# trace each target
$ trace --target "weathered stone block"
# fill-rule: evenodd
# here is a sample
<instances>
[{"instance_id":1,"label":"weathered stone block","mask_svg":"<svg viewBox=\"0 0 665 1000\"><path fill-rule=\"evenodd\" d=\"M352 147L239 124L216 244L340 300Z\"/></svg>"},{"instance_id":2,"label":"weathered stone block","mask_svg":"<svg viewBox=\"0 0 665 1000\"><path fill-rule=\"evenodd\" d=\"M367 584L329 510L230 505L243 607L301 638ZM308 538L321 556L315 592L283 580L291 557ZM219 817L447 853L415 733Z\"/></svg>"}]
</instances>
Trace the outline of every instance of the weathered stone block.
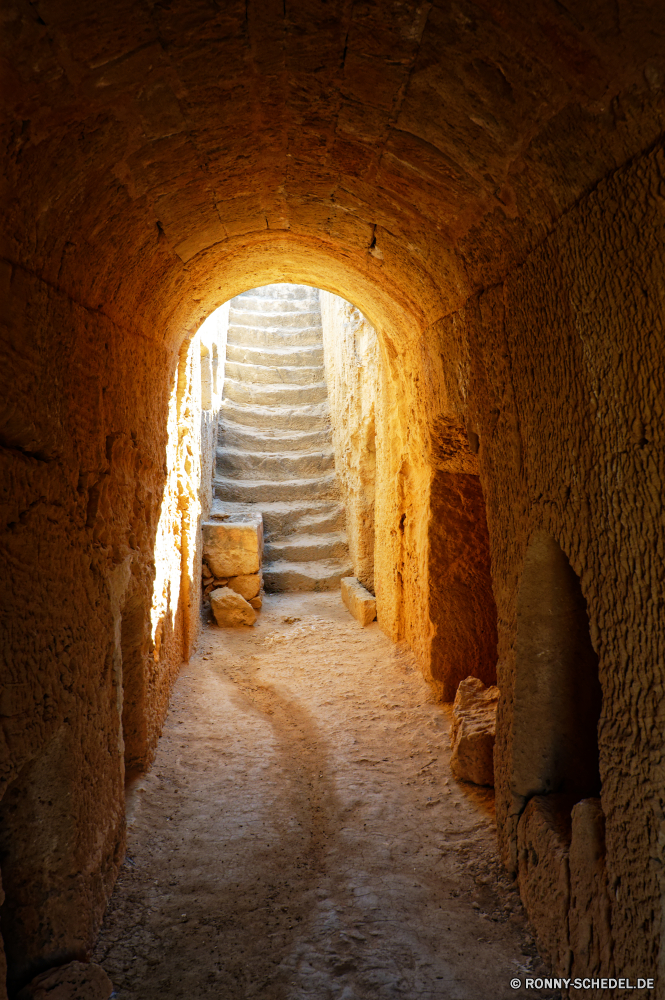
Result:
<instances>
[{"instance_id":1,"label":"weathered stone block","mask_svg":"<svg viewBox=\"0 0 665 1000\"><path fill-rule=\"evenodd\" d=\"M365 627L376 619L376 598L354 577L342 577L341 582L341 593L343 602L352 615Z\"/></svg>"},{"instance_id":2,"label":"weathered stone block","mask_svg":"<svg viewBox=\"0 0 665 1000\"><path fill-rule=\"evenodd\" d=\"M240 519L210 520L202 524L203 546L203 558L215 578L230 577L258 573L261 565L263 549L263 520L261 514L247 514Z\"/></svg>"},{"instance_id":3,"label":"weathered stone block","mask_svg":"<svg viewBox=\"0 0 665 1000\"><path fill-rule=\"evenodd\" d=\"M113 989L112 984L106 973L99 965L74 961L66 965L50 969L36 977L18 993L17 1000L67 1000L108 1000Z\"/></svg>"},{"instance_id":4,"label":"weathered stone block","mask_svg":"<svg viewBox=\"0 0 665 1000\"><path fill-rule=\"evenodd\" d=\"M262 598L259 596L253 598L248 601L251 607L257 610L261 609L262 605Z\"/></svg>"},{"instance_id":5,"label":"weathered stone block","mask_svg":"<svg viewBox=\"0 0 665 1000\"><path fill-rule=\"evenodd\" d=\"M568 916L570 900L570 879L569 856L571 831L570 826L570 811L572 803L568 796L554 795L536 796L530 800L518 823L519 888L520 894L534 929L540 954L555 974L569 975L571 958L568 931Z\"/></svg>"},{"instance_id":6,"label":"weathered stone block","mask_svg":"<svg viewBox=\"0 0 665 1000\"><path fill-rule=\"evenodd\" d=\"M250 574L240 575L230 578L227 583L228 588L241 595L245 600L249 601L254 598L256 598L260 591L262 582L262 577L260 573Z\"/></svg>"},{"instance_id":7,"label":"weathered stone block","mask_svg":"<svg viewBox=\"0 0 665 1000\"><path fill-rule=\"evenodd\" d=\"M495 686L486 687L478 678L468 677L459 684L453 707L453 719L451 733L452 758L451 768L456 778L479 785L494 786L493 756L496 727L496 715L499 696L499 689Z\"/></svg>"},{"instance_id":8,"label":"weathered stone block","mask_svg":"<svg viewBox=\"0 0 665 1000\"><path fill-rule=\"evenodd\" d=\"M256 612L242 596L227 587L214 590L210 595L210 602L217 626L226 627L236 627L242 625L253 625L257 618Z\"/></svg>"},{"instance_id":9,"label":"weathered stone block","mask_svg":"<svg viewBox=\"0 0 665 1000\"><path fill-rule=\"evenodd\" d=\"M611 968L612 952L611 907L608 890L605 857L605 819L599 798L590 798L579 801L573 808L571 815L570 878L571 899L569 917L570 942L573 959L571 975L583 977L590 976Z\"/></svg>"}]
</instances>

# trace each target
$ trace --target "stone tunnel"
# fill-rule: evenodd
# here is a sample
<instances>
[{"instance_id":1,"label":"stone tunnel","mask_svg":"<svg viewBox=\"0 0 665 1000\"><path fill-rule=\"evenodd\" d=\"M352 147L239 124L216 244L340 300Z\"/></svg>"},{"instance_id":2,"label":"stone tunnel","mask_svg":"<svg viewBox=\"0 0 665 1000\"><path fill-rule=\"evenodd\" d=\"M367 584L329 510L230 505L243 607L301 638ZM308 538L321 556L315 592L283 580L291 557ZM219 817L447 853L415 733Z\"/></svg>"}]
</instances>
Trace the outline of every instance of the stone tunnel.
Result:
<instances>
[{"instance_id":1,"label":"stone tunnel","mask_svg":"<svg viewBox=\"0 0 665 1000\"><path fill-rule=\"evenodd\" d=\"M358 309L376 335L372 573L379 630L412 653L437 700L450 703L461 680L471 674L500 688L494 763L498 854L516 880L543 962L557 975L649 976L665 998L665 867L663 451L665 258L665 7L654 0L495 2L491 0L352 2L348 0L121 0L100 6L85 0L5 0L1 7L3 136L0 448L2 475L3 650L0 683L0 918L10 998L47 968L89 958L126 851L125 778L150 769L178 673L200 642L201 520L207 509L214 416L223 378L210 318L235 296L268 284L305 284ZM332 351L331 397L345 392L344 358Z\"/></svg>"}]
</instances>

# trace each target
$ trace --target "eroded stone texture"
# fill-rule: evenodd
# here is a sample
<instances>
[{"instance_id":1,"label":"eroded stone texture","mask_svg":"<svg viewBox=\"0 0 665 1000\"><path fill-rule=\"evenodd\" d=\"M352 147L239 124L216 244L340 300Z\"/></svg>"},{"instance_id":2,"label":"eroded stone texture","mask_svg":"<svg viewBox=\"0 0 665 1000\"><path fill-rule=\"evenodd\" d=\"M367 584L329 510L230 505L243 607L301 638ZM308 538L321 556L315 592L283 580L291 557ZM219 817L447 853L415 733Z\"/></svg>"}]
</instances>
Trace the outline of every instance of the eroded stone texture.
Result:
<instances>
[{"instance_id":1,"label":"eroded stone texture","mask_svg":"<svg viewBox=\"0 0 665 1000\"><path fill-rule=\"evenodd\" d=\"M518 855L520 892L533 926L541 954L548 965L562 975L569 975L571 959L568 930L568 914L570 903L569 849L570 845L570 799L557 795L533 797L528 804L520 820L518 830Z\"/></svg>"},{"instance_id":2,"label":"eroded stone texture","mask_svg":"<svg viewBox=\"0 0 665 1000\"><path fill-rule=\"evenodd\" d=\"M458 345L452 358L467 358L467 381L458 382L458 367L444 377L480 438L481 478L487 503L494 589L500 626L498 682L500 689L495 770L500 838L506 863L515 866L514 802L509 771L513 755L517 594L529 538L542 529L558 541L581 583L603 695L598 737L608 885L622 888L609 892L613 962L620 969L656 968L660 951L660 911L655 902L662 894L658 839L663 816L662 749L655 720L660 717L662 627L652 601L665 575L657 539L663 519L662 492L653 485L664 480L661 412L664 393L661 319L653 304L659 300L665 230L660 194L665 158L659 147L603 182L565 218L539 250L501 286L477 295L464 311L442 323L441 334ZM534 895L526 898L530 916L543 942L554 935L545 952L558 955L557 934L542 927ZM534 336L533 315L539 316L539 336Z\"/></svg>"},{"instance_id":3,"label":"eroded stone texture","mask_svg":"<svg viewBox=\"0 0 665 1000\"><path fill-rule=\"evenodd\" d=\"M606 873L605 820L600 801L596 799L583 799L573 807L571 815L572 833L569 859L571 887L569 918L570 945L573 959L571 971L574 976L598 975L612 968L613 959L612 948L611 907Z\"/></svg>"},{"instance_id":4,"label":"eroded stone texture","mask_svg":"<svg viewBox=\"0 0 665 1000\"><path fill-rule=\"evenodd\" d=\"M500 690L495 686L486 687L478 678L468 677L459 684L453 705L451 733L451 745L452 749L451 768L455 776L459 779L486 786L494 786L493 758L496 727L496 714Z\"/></svg>"}]
</instances>

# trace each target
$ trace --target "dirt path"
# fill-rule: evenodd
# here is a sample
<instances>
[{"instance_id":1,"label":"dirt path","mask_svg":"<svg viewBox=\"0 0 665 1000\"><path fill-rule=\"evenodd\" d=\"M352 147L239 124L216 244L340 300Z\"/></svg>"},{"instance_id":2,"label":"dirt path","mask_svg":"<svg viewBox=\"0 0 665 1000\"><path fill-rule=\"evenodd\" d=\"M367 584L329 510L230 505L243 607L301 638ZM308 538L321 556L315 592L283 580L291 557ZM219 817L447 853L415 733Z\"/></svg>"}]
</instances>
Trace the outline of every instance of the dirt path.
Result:
<instances>
[{"instance_id":1,"label":"dirt path","mask_svg":"<svg viewBox=\"0 0 665 1000\"><path fill-rule=\"evenodd\" d=\"M448 715L434 700L408 654L391 645L375 624L364 630L349 616L337 593L268 596L257 626L240 630L206 629L197 655L180 675L153 769L134 790L130 802L129 851L94 956L112 977L119 1000L214 997L223 1000L359 1000L380 998L482 1000L514 996L509 979L540 967L516 894L496 860L491 793L457 785L449 772ZM530 997L555 995L529 990Z\"/></svg>"}]
</instances>

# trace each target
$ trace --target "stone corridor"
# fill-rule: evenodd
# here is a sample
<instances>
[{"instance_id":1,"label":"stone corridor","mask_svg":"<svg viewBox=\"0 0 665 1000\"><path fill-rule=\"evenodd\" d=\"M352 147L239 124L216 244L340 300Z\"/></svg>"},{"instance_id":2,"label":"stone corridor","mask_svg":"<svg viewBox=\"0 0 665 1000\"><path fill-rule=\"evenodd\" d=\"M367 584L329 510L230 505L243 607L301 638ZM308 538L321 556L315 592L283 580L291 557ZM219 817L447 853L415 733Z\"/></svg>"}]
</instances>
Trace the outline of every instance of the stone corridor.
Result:
<instances>
[{"instance_id":1,"label":"stone corridor","mask_svg":"<svg viewBox=\"0 0 665 1000\"><path fill-rule=\"evenodd\" d=\"M386 994L497 997L528 946L517 913L506 918L506 878L517 887L543 965L556 976L655 978L652 1000L665 1000L665 546L665 4L658 0L117 0L1 0L0 22L0 1000L15 1000L41 974L91 976L104 1000L113 986L91 959L96 946L118 989L173 1000L198 990L298 992L351 998ZM338 657L330 635L317 646L297 631L339 594L303 613L267 601L254 634L201 639L201 609L204 575L202 526L212 514L213 457L225 368L245 364L225 353L231 301L255 288L289 284L318 289L335 473L344 510L302 509L308 553L348 554L353 574L376 598L376 626L348 635ZM446 778L446 709L469 674L498 689L493 768L496 820ZM279 520L284 510L273 509L272 565L297 552ZM225 473L254 463L238 429ZM310 666L268 635L288 629L278 606ZM190 879L179 878L180 851L194 847ZM270 908L274 938L255 930ZM370 662L348 676L366 642ZM502 868L472 865L496 852ZM319 371L307 396L321 398ZM608 1000L596 986L582 1000ZM612 1000L638 1000L623 986Z\"/></svg>"},{"instance_id":2,"label":"stone corridor","mask_svg":"<svg viewBox=\"0 0 665 1000\"><path fill-rule=\"evenodd\" d=\"M174 997L274 1000L480 1000L509 996L511 976L542 971L514 884L501 869L496 853L492 792L456 783L449 771L448 709L436 704L411 655L388 641L376 623L363 629L344 609L338 593L267 595L258 625L241 629L205 629L200 650L180 674L152 770L133 787L129 808L128 852L95 952L113 982L118 1000L158 1000ZM552 991L529 991L535 997L555 996Z\"/></svg>"}]
</instances>

